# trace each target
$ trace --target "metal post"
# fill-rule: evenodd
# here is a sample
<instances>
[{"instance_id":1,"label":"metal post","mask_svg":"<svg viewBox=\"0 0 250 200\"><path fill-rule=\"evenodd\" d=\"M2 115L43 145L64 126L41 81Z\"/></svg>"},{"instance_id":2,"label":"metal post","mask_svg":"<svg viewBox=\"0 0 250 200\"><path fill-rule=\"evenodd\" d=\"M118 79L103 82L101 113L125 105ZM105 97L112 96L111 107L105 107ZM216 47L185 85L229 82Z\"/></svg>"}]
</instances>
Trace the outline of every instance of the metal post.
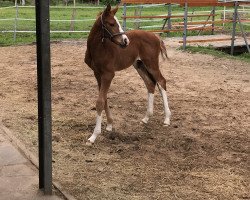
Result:
<instances>
[{"instance_id":1,"label":"metal post","mask_svg":"<svg viewBox=\"0 0 250 200\"><path fill-rule=\"evenodd\" d=\"M143 5L139 5L137 10L137 8L135 8L135 12L134 16L139 16L140 18L143 7ZM138 19L135 19L134 22L134 27L135 29L139 29L140 27L140 21L142 20Z\"/></svg>"},{"instance_id":2,"label":"metal post","mask_svg":"<svg viewBox=\"0 0 250 200\"><path fill-rule=\"evenodd\" d=\"M226 16L226 6L224 6L223 15L223 29L225 24L226 23L224 23L226 18L225 14Z\"/></svg>"},{"instance_id":3,"label":"metal post","mask_svg":"<svg viewBox=\"0 0 250 200\"><path fill-rule=\"evenodd\" d=\"M250 50L246 35L245 31L241 22L241 18L239 14L237 12L238 21L240 26L241 32L245 42L248 52L250 53Z\"/></svg>"},{"instance_id":4,"label":"metal post","mask_svg":"<svg viewBox=\"0 0 250 200\"><path fill-rule=\"evenodd\" d=\"M215 6L213 6L212 13L213 17L212 15L212 35L214 35L214 30L215 26L214 21L215 23Z\"/></svg>"},{"instance_id":5,"label":"metal post","mask_svg":"<svg viewBox=\"0 0 250 200\"><path fill-rule=\"evenodd\" d=\"M72 13L70 25L70 31L74 31L75 27L75 22L76 12L76 8L74 7L72 11ZM70 32L69 34L71 34Z\"/></svg>"},{"instance_id":6,"label":"metal post","mask_svg":"<svg viewBox=\"0 0 250 200\"><path fill-rule=\"evenodd\" d=\"M186 1L185 5L184 16L184 23L183 38L183 48L185 51L186 47L187 33L187 25L188 11L188 5Z\"/></svg>"},{"instance_id":7,"label":"metal post","mask_svg":"<svg viewBox=\"0 0 250 200\"><path fill-rule=\"evenodd\" d=\"M139 15L141 18L142 8L143 10L143 5L141 4L140 6ZM140 23L141 20L139 18L138 22L139 20L138 25L138 30L140 28L141 22Z\"/></svg>"},{"instance_id":8,"label":"metal post","mask_svg":"<svg viewBox=\"0 0 250 200\"><path fill-rule=\"evenodd\" d=\"M51 75L50 52L50 34L49 11L49 0L36 0L36 26L37 48L37 67L38 89L38 122L39 154L39 188L44 190L44 194L52 194L52 150L51 121L52 123L51 114Z\"/></svg>"},{"instance_id":9,"label":"metal post","mask_svg":"<svg viewBox=\"0 0 250 200\"><path fill-rule=\"evenodd\" d=\"M123 31L126 31L126 3L124 3L123 6L123 18L124 16L123 21Z\"/></svg>"},{"instance_id":10,"label":"metal post","mask_svg":"<svg viewBox=\"0 0 250 200\"><path fill-rule=\"evenodd\" d=\"M167 20L168 24L168 29L169 31L172 27L171 22L172 8L171 4L172 3L168 4L168 22ZM170 34L170 32L168 32L167 35L168 37Z\"/></svg>"},{"instance_id":11,"label":"metal post","mask_svg":"<svg viewBox=\"0 0 250 200\"><path fill-rule=\"evenodd\" d=\"M15 18L14 29L14 36L13 37L15 43L16 41L16 37L17 25L19 13L19 8L17 2L15 2L16 12Z\"/></svg>"},{"instance_id":12,"label":"metal post","mask_svg":"<svg viewBox=\"0 0 250 200\"><path fill-rule=\"evenodd\" d=\"M233 20L233 29L232 33L231 46L231 55L233 55L234 51L234 44L236 31L237 17L238 2L236 0L234 7L235 5Z\"/></svg>"}]
</instances>

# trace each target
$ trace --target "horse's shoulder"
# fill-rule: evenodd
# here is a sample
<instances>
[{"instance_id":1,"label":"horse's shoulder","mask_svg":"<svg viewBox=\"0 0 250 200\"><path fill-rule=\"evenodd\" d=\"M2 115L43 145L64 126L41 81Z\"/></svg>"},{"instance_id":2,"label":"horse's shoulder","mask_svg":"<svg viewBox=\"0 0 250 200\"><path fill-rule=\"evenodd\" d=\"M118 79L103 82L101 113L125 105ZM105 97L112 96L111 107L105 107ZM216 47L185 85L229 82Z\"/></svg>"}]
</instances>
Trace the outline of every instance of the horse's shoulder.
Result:
<instances>
[{"instance_id":1,"label":"horse's shoulder","mask_svg":"<svg viewBox=\"0 0 250 200\"><path fill-rule=\"evenodd\" d=\"M89 66L91 66L92 59L88 46L85 53L85 55L84 62Z\"/></svg>"}]
</instances>

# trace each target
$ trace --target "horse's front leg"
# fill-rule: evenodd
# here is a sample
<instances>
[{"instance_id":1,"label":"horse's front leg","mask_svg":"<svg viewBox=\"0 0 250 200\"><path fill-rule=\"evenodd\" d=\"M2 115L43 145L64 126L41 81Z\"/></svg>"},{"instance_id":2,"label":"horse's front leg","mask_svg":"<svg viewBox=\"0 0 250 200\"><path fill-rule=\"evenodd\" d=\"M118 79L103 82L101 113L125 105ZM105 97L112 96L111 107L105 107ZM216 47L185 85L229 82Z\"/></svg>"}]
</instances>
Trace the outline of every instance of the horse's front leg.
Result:
<instances>
[{"instance_id":1,"label":"horse's front leg","mask_svg":"<svg viewBox=\"0 0 250 200\"><path fill-rule=\"evenodd\" d=\"M111 112L108 104L108 100L106 100L105 103L105 111L107 118L107 125L106 130L108 131L112 131L112 125L113 121ZM98 91L100 91L101 87L101 76L98 72L94 72L94 74L96 78L98 85Z\"/></svg>"},{"instance_id":2,"label":"horse's front leg","mask_svg":"<svg viewBox=\"0 0 250 200\"><path fill-rule=\"evenodd\" d=\"M107 103L107 96L108 90L110 86L112 80L114 76L114 73L108 72L110 73L105 73L101 75L100 79L101 79L99 94L96 104L97 115L96 120L96 124L93 133L89 139L88 140L90 144L93 144L97 137L101 132L102 117L102 113L104 109L110 113Z\"/></svg>"}]
</instances>

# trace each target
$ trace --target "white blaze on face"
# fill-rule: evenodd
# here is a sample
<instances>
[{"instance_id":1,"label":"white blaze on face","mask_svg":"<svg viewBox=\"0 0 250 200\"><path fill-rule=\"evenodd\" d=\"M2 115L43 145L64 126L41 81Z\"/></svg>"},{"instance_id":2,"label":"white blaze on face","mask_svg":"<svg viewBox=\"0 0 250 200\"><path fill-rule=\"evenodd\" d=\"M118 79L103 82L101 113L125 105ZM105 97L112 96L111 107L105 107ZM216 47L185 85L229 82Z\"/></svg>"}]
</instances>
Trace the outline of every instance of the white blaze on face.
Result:
<instances>
[{"instance_id":1,"label":"white blaze on face","mask_svg":"<svg viewBox=\"0 0 250 200\"><path fill-rule=\"evenodd\" d=\"M124 32L116 16L114 16L114 20L115 18L117 25L118 23L119 29L120 34L122 32ZM128 37L124 34L122 34L123 43L126 39L127 41L127 45L129 45L129 41Z\"/></svg>"}]
</instances>

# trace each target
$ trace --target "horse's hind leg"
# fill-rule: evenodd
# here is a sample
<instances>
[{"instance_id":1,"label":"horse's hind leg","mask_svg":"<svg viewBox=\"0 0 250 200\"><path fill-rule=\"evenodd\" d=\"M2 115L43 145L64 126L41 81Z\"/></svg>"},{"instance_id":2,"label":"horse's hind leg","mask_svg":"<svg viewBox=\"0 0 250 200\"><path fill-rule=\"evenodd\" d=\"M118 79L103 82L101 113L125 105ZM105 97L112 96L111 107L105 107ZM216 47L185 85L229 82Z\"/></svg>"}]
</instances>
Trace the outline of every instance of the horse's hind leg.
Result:
<instances>
[{"instance_id":1,"label":"horse's hind leg","mask_svg":"<svg viewBox=\"0 0 250 200\"><path fill-rule=\"evenodd\" d=\"M148 98L147 111L145 116L142 120L143 123L147 123L149 119L149 117L153 115L153 110L154 94L156 83L155 79L153 77L147 70L144 64L141 60L136 60L134 64L133 64L139 75L140 75L144 82L147 88L148 92Z\"/></svg>"},{"instance_id":2,"label":"horse's hind leg","mask_svg":"<svg viewBox=\"0 0 250 200\"><path fill-rule=\"evenodd\" d=\"M164 109L165 114L164 125L166 126L170 125L170 121L171 113L169 108L167 95L166 90L167 89L164 89L158 82L157 85L159 89L163 99Z\"/></svg>"},{"instance_id":3,"label":"horse's hind leg","mask_svg":"<svg viewBox=\"0 0 250 200\"><path fill-rule=\"evenodd\" d=\"M156 59L155 64L147 60L146 60L144 61L143 61L147 67L148 72L151 74L156 81L157 85L159 89L163 99L164 109L165 117L164 121L164 125L166 126L170 125L170 121L171 113L169 108L167 95L166 90L166 80L161 73L159 69L158 61Z\"/></svg>"},{"instance_id":4,"label":"horse's hind leg","mask_svg":"<svg viewBox=\"0 0 250 200\"><path fill-rule=\"evenodd\" d=\"M108 104L108 100L106 100L105 105L105 109L104 107L107 119L107 123L106 130L108 131L112 131L112 127L113 121L112 115Z\"/></svg>"}]
</instances>

